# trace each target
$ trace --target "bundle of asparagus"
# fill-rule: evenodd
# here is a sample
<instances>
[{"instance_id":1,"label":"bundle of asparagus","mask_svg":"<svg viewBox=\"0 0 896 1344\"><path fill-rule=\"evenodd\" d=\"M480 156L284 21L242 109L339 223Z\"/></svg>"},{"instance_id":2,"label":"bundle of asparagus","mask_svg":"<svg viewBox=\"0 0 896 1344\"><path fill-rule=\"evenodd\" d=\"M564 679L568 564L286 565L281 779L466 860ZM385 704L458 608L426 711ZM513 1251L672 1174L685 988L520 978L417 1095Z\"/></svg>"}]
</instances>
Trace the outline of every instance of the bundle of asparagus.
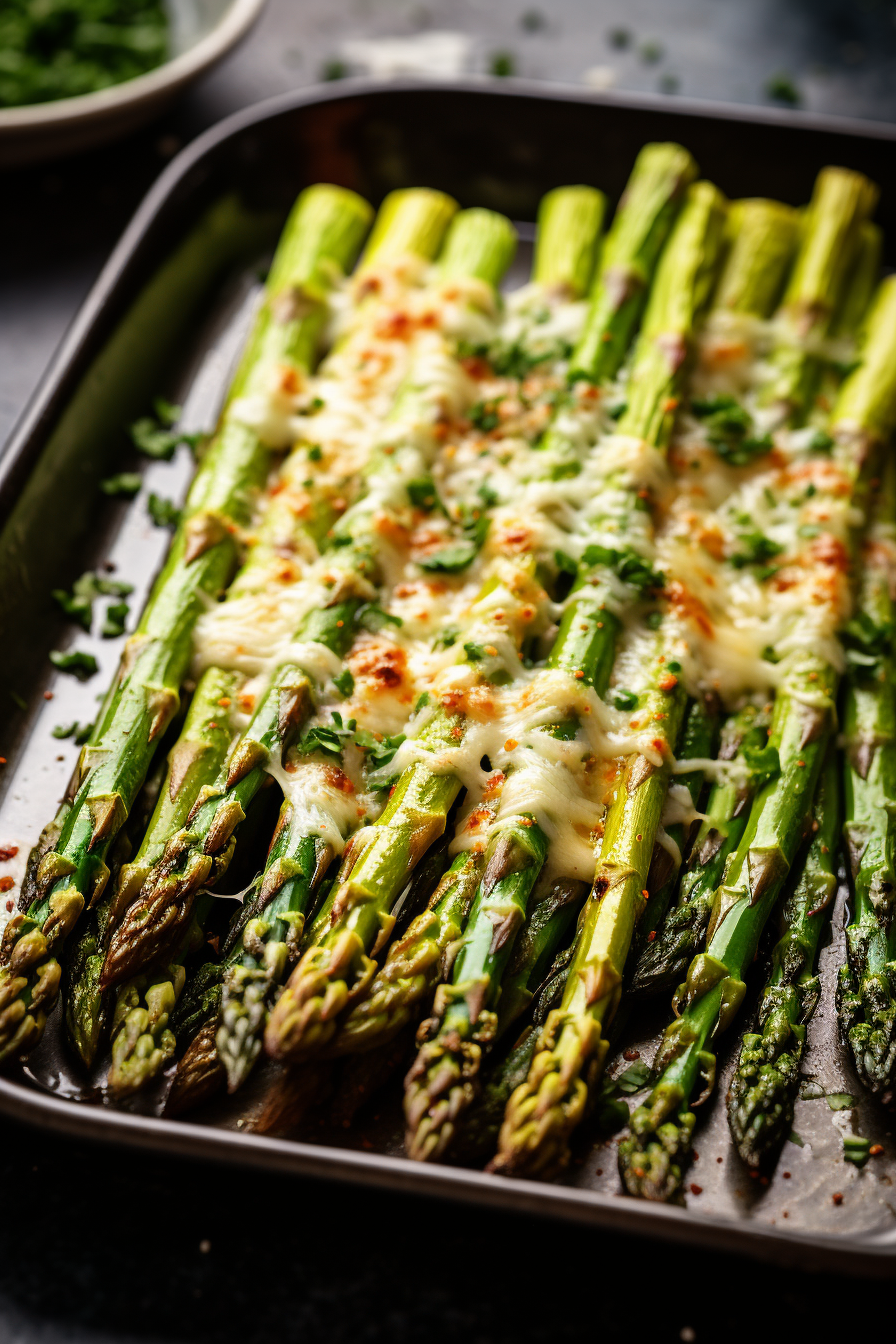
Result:
<instances>
[{"instance_id":1,"label":"bundle of asparagus","mask_svg":"<svg viewBox=\"0 0 896 1344\"><path fill-rule=\"evenodd\" d=\"M573 1133L593 1107L622 1004L679 984L648 1101L634 1111L619 1161L627 1190L661 1200L678 1195L688 1155L696 1090L713 1088L715 1039L735 1020L764 927L779 905L780 930L753 1032L745 1034L728 1101L732 1138L747 1165L769 1164L789 1129L807 1025L820 992L815 963L835 887L841 808L834 705L844 677L846 839L856 900L838 998L844 1037L870 1090L886 1092L896 1065L892 814L894 468L880 457L896 423L896 284L875 285L881 247L871 183L844 169L825 169L804 215L769 200L727 202L679 145L644 148L605 236L605 197L590 186L557 188L541 204L531 281L502 297L516 232L505 218L426 190L397 191L383 203L353 274L373 211L354 194L326 185L306 190L286 224L252 334L216 433L202 457L179 532L58 814L38 842L19 912L6 926L0 971L0 1059L15 1060L37 1046L63 977L66 1039L116 1100L168 1073L171 1112L242 1087L264 1050L297 1080L292 1095L308 1105L327 1061L360 1059L341 1076L354 1104L406 1058L405 1116L410 1157L484 1161L501 1174L553 1176L568 1163ZM216 896L235 855L253 878L228 928ZM141 836L138 799L161 742L171 744L158 801ZM281 804L264 862L252 857L272 789Z\"/></svg>"}]
</instances>

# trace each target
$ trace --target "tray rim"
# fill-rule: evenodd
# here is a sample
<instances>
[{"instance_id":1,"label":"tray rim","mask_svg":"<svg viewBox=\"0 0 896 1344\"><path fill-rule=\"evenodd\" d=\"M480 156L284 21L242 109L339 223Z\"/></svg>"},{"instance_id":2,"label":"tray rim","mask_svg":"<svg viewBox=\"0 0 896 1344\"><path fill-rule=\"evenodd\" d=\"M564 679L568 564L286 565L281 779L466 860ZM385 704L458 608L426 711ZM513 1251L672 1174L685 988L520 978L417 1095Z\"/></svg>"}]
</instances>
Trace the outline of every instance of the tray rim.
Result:
<instances>
[{"instance_id":1,"label":"tray rim","mask_svg":"<svg viewBox=\"0 0 896 1344\"><path fill-rule=\"evenodd\" d=\"M295 1175L349 1182L570 1220L612 1231L670 1239L817 1270L823 1268L867 1276L892 1276L896 1271L896 1229L877 1235L821 1235L703 1214L691 1208L675 1208L563 1185L492 1176L478 1170L413 1163L404 1158L257 1135L212 1126L144 1116L58 1097L0 1076L0 1113L12 1120L95 1142L110 1141L183 1157L291 1172ZM233 136L291 110L374 95L467 93L496 98L523 98L638 111L670 111L670 98L661 95L588 91L572 85L513 78L497 83L481 78L445 81L406 79L388 81L354 78L279 94L233 113L199 135L166 166L142 200L75 315L0 453L0 527L5 521L32 464L33 443L54 420L93 354L92 343L139 249L179 184L216 148ZM697 117L842 135L862 140L896 141L896 124L676 96L673 111Z\"/></svg>"},{"instance_id":2,"label":"tray rim","mask_svg":"<svg viewBox=\"0 0 896 1344\"><path fill-rule=\"evenodd\" d=\"M865 1277L892 1277L896 1271L896 1233L843 1238L782 1229L700 1213L691 1208L649 1203L561 1184L494 1176L475 1169L415 1163L406 1158L241 1132L216 1126L134 1114L55 1097L0 1077L0 1114L20 1123L35 1122L56 1133L93 1142L105 1141L181 1157L284 1172L298 1176L388 1189L401 1194L417 1194L572 1221L612 1232L673 1240L811 1270L831 1269Z\"/></svg>"}]
</instances>

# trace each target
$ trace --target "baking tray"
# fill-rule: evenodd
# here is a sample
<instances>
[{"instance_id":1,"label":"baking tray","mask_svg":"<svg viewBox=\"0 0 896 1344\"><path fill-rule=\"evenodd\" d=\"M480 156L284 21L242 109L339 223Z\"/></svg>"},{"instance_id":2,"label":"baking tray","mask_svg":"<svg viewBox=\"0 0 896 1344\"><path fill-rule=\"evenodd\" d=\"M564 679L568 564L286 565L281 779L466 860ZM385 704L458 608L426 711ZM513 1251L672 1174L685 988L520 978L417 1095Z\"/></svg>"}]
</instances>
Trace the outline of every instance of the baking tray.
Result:
<instances>
[{"instance_id":1,"label":"baking tray","mask_svg":"<svg viewBox=\"0 0 896 1344\"><path fill-rule=\"evenodd\" d=\"M463 204L495 207L521 222L521 280L539 196L564 182L590 182L617 197L643 142L674 137L694 152L704 173L730 195L766 194L797 204L808 199L816 172L828 162L864 170L883 187L878 217L885 230L888 265L896 264L896 127L676 100L594 95L522 82L435 84L352 82L283 97L239 113L203 135L170 164L137 212L71 328L0 462L0 754L0 843L19 845L18 856L2 870L20 880L29 848L54 812L77 751L49 735L54 723L93 717L94 696L113 673L120 644L77 637L100 660L101 674L86 685L51 675L47 652L72 638L49 593L106 562L136 586L131 608L137 611L163 558L169 534L150 525L142 504L103 499L97 481L129 464L122 427L142 413L159 390L185 402L185 429L209 427L248 322L256 277L300 188L319 179L351 186L376 202L395 186L428 185L452 192ZM768 1185L749 1180L729 1144L723 1106L727 1066L710 1113L699 1122L685 1208L650 1205L620 1195L613 1138L600 1142L585 1128L567 1178L556 1185L501 1179L461 1167L413 1165L402 1157L398 1087L391 1085L345 1130L318 1120L285 1139L244 1132L239 1116L265 1086L263 1072L240 1097L184 1122L158 1119L158 1096L115 1110L79 1079L65 1055L52 1017L43 1043L20 1072L0 1080L0 1110L28 1125L185 1155L430 1194L721 1247L783 1262L889 1275L896 1271L896 1166L892 1116L863 1096L839 1043L829 1006L836 967L843 960L845 888L841 885L829 944L820 959L826 994L813 1024L805 1068L809 1096L798 1102L794 1132ZM183 449L173 463L150 465L145 484L168 497L183 495L191 469ZM885 1147L861 1172L842 1160L842 1134L853 1128ZM625 1042L650 1057L666 1006L630 1026ZM856 1096L857 1106L833 1111L825 1094Z\"/></svg>"}]
</instances>

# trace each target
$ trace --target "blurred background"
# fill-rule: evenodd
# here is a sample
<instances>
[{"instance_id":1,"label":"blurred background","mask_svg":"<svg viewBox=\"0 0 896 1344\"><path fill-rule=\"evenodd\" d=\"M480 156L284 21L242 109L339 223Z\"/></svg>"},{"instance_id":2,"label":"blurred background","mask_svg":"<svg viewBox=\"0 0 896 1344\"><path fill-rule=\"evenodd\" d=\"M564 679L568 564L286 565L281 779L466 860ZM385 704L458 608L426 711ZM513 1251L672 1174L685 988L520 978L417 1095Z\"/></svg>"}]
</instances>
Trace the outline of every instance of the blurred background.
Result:
<instances>
[{"instance_id":1,"label":"blurred background","mask_svg":"<svg viewBox=\"0 0 896 1344\"><path fill-rule=\"evenodd\" d=\"M598 92L612 90L675 99L710 99L884 120L896 120L896 0L270 0L246 40L147 129L110 148L26 168L0 170L0 192L8 205L0 214L0 445L7 437L71 318L133 210L165 163L185 144L218 119L266 97L346 77L520 78L566 84Z\"/></svg>"},{"instance_id":2,"label":"blurred background","mask_svg":"<svg viewBox=\"0 0 896 1344\"><path fill-rule=\"evenodd\" d=\"M0 1339L5 1344L276 1344L454 1341L494 1344L628 1339L646 1330L656 1344L719 1340L800 1338L817 1328L845 1334L892 1304L888 1287L822 1281L784 1266L742 1266L729 1258L480 1210L428 1205L417 1199L199 1167L147 1154L119 1154L55 1136L24 1135L6 1120L0 1123L0 1187L10 1206L32 1210L27 1225L0 1236ZM81 302L141 197L174 154L214 121L265 97L351 77L527 79L669 99L707 99L887 121L896 120L896 0L269 0L259 21L239 47L145 129L103 149L0 171L0 440L5 441ZM461 1284L452 1272L452 1248L462 1246L474 1272ZM135 1216L149 1256L136 1263L132 1251ZM687 1292L662 1289L688 1280Z\"/></svg>"}]
</instances>

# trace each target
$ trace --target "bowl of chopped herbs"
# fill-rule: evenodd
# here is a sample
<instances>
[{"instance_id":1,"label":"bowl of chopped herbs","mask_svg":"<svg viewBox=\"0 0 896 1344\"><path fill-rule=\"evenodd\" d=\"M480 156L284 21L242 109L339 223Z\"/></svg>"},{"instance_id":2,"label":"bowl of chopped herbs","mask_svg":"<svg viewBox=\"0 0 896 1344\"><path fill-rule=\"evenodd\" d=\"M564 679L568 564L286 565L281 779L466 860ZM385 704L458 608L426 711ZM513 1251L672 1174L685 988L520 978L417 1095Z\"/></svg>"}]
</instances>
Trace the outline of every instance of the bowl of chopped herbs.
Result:
<instances>
[{"instance_id":1,"label":"bowl of chopped herbs","mask_svg":"<svg viewBox=\"0 0 896 1344\"><path fill-rule=\"evenodd\" d=\"M148 121L187 84L204 73L242 39L261 12L266 0L0 0L0 166L38 160L87 148L118 137Z\"/></svg>"}]
</instances>

